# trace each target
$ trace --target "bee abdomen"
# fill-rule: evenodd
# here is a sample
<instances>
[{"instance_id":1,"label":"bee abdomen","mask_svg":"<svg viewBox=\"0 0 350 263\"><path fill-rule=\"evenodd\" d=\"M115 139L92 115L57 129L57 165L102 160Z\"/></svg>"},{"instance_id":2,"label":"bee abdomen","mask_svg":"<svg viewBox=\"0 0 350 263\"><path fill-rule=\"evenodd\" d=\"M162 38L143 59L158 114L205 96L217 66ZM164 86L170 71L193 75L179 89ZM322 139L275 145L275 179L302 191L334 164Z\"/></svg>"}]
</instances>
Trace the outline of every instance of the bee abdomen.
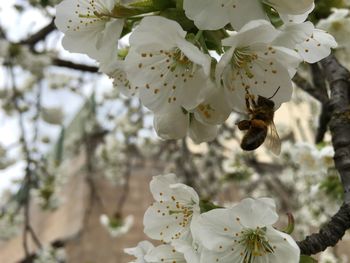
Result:
<instances>
[{"instance_id":1,"label":"bee abdomen","mask_svg":"<svg viewBox=\"0 0 350 263\"><path fill-rule=\"evenodd\" d=\"M263 128L254 128L256 129L251 128L245 135L242 140L241 144L241 148L246 151L251 151L257 149L264 142L267 135L267 128L265 127Z\"/></svg>"}]
</instances>

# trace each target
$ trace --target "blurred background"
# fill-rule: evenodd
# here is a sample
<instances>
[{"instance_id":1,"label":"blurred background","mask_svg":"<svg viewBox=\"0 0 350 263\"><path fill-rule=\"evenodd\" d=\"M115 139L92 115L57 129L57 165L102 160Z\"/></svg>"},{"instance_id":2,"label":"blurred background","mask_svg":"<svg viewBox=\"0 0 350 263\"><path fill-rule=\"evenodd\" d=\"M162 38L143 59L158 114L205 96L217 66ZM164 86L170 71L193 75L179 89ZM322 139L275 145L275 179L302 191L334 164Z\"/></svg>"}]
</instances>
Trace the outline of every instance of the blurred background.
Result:
<instances>
[{"instance_id":1,"label":"blurred background","mask_svg":"<svg viewBox=\"0 0 350 263\"><path fill-rule=\"evenodd\" d=\"M286 212L291 212L295 219L295 230L293 236L298 240L319 229L338 209L342 202L342 188L333 161L334 152L330 142L330 136L323 124L327 111L314 98L304 91L306 86L327 85L315 81L321 72L318 65L301 67L296 77L293 100L276 111L275 123L282 141L282 153L278 158L263 147L252 153L244 153L239 146L243 134L235 128L235 123L244 117L234 113L221 128L219 136L213 142L196 145L189 139L174 141L162 141L154 133L152 116L137 100L124 97L120 94L108 77L98 72L96 63L84 55L68 53L61 46L62 35L54 26L55 6L60 0L2 0L0 5L0 258L1 263L21 262L124 263L132 259L123 253L124 248L136 246L139 241L146 239L143 233L143 214L153 199L148 187L152 176L172 172L177 174L179 181L194 187L204 200L214 200L219 204L231 205L245 197L272 197L277 201L280 219L277 227L284 228L287 223ZM336 26L333 20L328 18L332 13L332 8L348 8L348 2L339 0L319 0L315 11L310 18L315 24L320 23L343 42L348 42L344 35L350 28L344 25L350 21L348 16L342 18L342 27ZM320 262L350 262L350 240L348 234L337 246L317 256ZM350 61L347 45L341 45L335 54L346 67ZM119 45L128 45L126 37Z\"/></svg>"}]
</instances>

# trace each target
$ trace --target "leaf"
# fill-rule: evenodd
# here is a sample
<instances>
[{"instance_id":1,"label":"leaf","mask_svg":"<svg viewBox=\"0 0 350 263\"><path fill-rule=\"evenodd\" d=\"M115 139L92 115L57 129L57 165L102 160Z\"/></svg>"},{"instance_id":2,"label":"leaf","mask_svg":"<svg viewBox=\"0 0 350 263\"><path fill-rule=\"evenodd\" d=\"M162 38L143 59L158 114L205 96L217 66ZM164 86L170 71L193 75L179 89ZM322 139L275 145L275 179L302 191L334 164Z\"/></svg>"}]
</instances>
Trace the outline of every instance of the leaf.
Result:
<instances>
[{"instance_id":1,"label":"leaf","mask_svg":"<svg viewBox=\"0 0 350 263\"><path fill-rule=\"evenodd\" d=\"M64 140L65 134L65 128L62 126L61 132L57 143L56 146L54 160L54 164L55 162L56 167L60 165L62 161L63 157Z\"/></svg>"}]
</instances>

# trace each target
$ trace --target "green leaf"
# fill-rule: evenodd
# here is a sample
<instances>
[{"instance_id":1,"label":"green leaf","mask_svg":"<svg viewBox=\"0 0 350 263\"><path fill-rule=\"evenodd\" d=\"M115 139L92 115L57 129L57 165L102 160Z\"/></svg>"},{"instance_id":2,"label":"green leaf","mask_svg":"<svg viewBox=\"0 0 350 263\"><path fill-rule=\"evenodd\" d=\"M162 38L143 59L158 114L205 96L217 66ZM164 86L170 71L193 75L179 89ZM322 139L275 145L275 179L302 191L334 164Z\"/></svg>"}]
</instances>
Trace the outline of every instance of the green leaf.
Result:
<instances>
[{"instance_id":1,"label":"green leaf","mask_svg":"<svg viewBox=\"0 0 350 263\"><path fill-rule=\"evenodd\" d=\"M318 262L317 260L309 256L303 255L301 255L300 258L300 263L313 263Z\"/></svg>"},{"instance_id":2,"label":"green leaf","mask_svg":"<svg viewBox=\"0 0 350 263\"><path fill-rule=\"evenodd\" d=\"M57 168L61 163L63 158L63 156L64 141L65 133L65 128L62 126L60 135L57 143L56 146L54 158L54 163Z\"/></svg>"},{"instance_id":3,"label":"green leaf","mask_svg":"<svg viewBox=\"0 0 350 263\"><path fill-rule=\"evenodd\" d=\"M194 25L193 21L189 20L186 16L183 10L180 10L175 8L172 8L164 10L159 15L169 19L174 20L180 24L183 29L187 31L192 31L190 30L195 29L195 25Z\"/></svg>"},{"instance_id":4,"label":"green leaf","mask_svg":"<svg viewBox=\"0 0 350 263\"><path fill-rule=\"evenodd\" d=\"M287 227L282 231L290 235L291 234L293 233L295 225L295 221L293 215L291 213L287 213L288 219L288 223Z\"/></svg>"}]
</instances>

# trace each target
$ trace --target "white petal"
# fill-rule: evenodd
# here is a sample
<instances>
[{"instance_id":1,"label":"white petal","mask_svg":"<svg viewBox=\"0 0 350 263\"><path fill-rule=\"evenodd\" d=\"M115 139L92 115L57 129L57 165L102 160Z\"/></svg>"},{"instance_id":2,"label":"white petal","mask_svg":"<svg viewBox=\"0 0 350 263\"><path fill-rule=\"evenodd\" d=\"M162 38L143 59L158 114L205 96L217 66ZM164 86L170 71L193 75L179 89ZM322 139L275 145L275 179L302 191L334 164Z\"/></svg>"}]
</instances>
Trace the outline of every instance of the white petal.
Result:
<instances>
[{"instance_id":1,"label":"white petal","mask_svg":"<svg viewBox=\"0 0 350 263\"><path fill-rule=\"evenodd\" d=\"M314 0L299 0L296 2L288 0L266 0L264 1L271 5L280 13L296 15L300 15L310 10L310 9L314 4Z\"/></svg>"},{"instance_id":2,"label":"white petal","mask_svg":"<svg viewBox=\"0 0 350 263\"><path fill-rule=\"evenodd\" d=\"M280 17L285 24L294 23L303 23L308 17L310 13L314 10L315 6L315 4L313 3L308 10L307 10L302 14L296 15L284 14L280 12Z\"/></svg>"},{"instance_id":3,"label":"white petal","mask_svg":"<svg viewBox=\"0 0 350 263\"><path fill-rule=\"evenodd\" d=\"M176 211L178 210L174 202L166 202L160 203L156 202L146 210L143 221L144 227L144 233L149 237L156 240L160 240L165 242L169 242L175 239L180 238L183 236L186 236L189 231L189 227L183 227L182 224L184 218L183 214L178 213L173 213L170 211Z\"/></svg>"},{"instance_id":4,"label":"white petal","mask_svg":"<svg viewBox=\"0 0 350 263\"><path fill-rule=\"evenodd\" d=\"M62 43L66 49L72 52L85 53L91 57L98 60L103 60L106 58L114 56L120 34L123 27L123 20L119 19L112 19L104 17L99 18L93 13L95 12L107 14L113 9L115 2L110 0L105 2L100 0L92 2L85 0L66 0L57 5L57 13L55 23L60 30L65 33Z\"/></svg>"},{"instance_id":5,"label":"white petal","mask_svg":"<svg viewBox=\"0 0 350 263\"><path fill-rule=\"evenodd\" d=\"M185 114L180 107L177 107L173 110L167 110L158 114L156 113L154 117L154 127L159 137L166 139L180 139L186 136L189 125L189 116L186 112Z\"/></svg>"},{"instance_id":6,"label":"white petal","mask_svg":"<svg viewBox=\"0 0 350 263\"><path fill-rule=\"evenodd\" d=\"M251 20L262 19L266 18L264 11L260 2L255 0L247 0L243 1L239 0L220 0L216 1L208 0L184 0L184 9L186 14L190 19L194 20L195 25L200 29L205 30L216 30L222 28L230 22L235 30L238 30L246 23Z\"/></svg>"},{"instance_id":7,"label":"white petal","mask_svg":"<svg viewBox=\"0 0 350 263\"><path fill-rule=\"evenodd\" d=\"M208 84L209 87L205 96L205 100L195 109L194 114L195 118L203 123L213 125L222 124L229 116L232 110L226 102L224 88L220 86L218 87L212 84Z\"/></svg>"},{"instance_id":8,"label":"white petal","mask_svg":"<svg viewBox=\"0 0 350 263\"><path fill-rule=\"evenodd\" d=\"M305 61L309 63L313 63L317 62L326 57L331 53L331 48L336 48L337 44L334 38L329 34L323 31L324 30L315 29L310 37L304 41L304 42L297 45L298 52Z\"/></svg>"},{"instance_id":9,"label":"white petal","mask_svg":"<svg viewBox=\"0 0 350 263\"><path fill-rule=\"evenodd\" d=\"M276 212L274 203L269 199L258 199L246 198L238 204L231 209L232 213L236 215L242 225L248 228L255 229L258 227L263 227L271 225L275 223L278 219L278 215Z\"/></svg>"},{"instance_id":10,"label":"white petal","mask_svg":"<svg viewBox=\"0 0 350 263\"><path fill-rule=\"evenodd\" d=\"M239 252L232 246L232 248L230 248L222 252L217 252L204 249L201 254L200 263L213 263L217 262L220 263L225 263L242 262L242 258Z\"/></svg>"},{"instance_id":11,"label":"white petal","mask_svg":"<svg viewBox=\"0 0 350 263\"><path fill-rule=\"evenodd\" d=\"M291 236L276 230L272 227L268 227L267 230L266 235L271 246L274 247L274 253L268 254L268 262L274 263L278 263L282 261L288 263L298 263L300 258L300 250L298 246Z\"/></svg>"},{"instance_id":12,"label":"white petal","mask_svg":"<svg viewBox=\"0 0 350 263\"><path fill-rule=\"evenodd\" d=\"M229 21L226 10L222 11L224 10L220 4L230 1L228 0L224 1L202 0L184 0L183 6L187 17L193 20L195 24L199 29L204 30L216 30L224 27ZM207 19L210 17L214 18L216 19Z\"/></svg>"},{"instance_id":13,"label":"white petal","mask_svg":"<svg viewBox=\"0 0 350 263\"><path fill-rule=\"evenodd\" d=\"M153 177L150 183L150 190L155 200L158 201L164 200L164 197L168 199L165 200L169 200L170 196L171 196L170 185L173 184L177 183L177 178L175 174L165 174L167 175L163 175L153 176Z\"/></svg>"},{"instance_id":14,"label":"white petal","mask_svg":"<svg viewBox=\"0 0 350 263\"><path fill-rule=\"evenodd\" d=\"M211 57L202 53L198 48L190 43L184 39L179 38L178 40L177 38L177 45L182 52L192 61L202 67L205 74L205 75L209 76L210 72L211 61Z\"/></svg>"},{"instance_id":15,"label":"white petal","mask_svg":"<svg viewBox=\"0 0 350 263\"><path fill-rule=\"evenodd\" d=\"M234 239L233 238L235 234L240 232L242 228L237 222L236 219L229 209L215 209L208 212L202 214L194 219L191 224L191 231L193 235L195 240L197 240L206 248L210 250L218 252L228 250L226 249L231 249L234 243Z\"/></svg>"},{"instance_id":16,"label":"white petal","mask_svg":"<svg viewBox=\"0 0 350 263\"><path fill-rule=\"evenodd\" d=\"M193 142L197 144L204 142L208 142L213 140L217 137L218 127L215 125L210 125L204 124L198 121L194 118L193 117L190 124L189 135Z\"/></svg>"},{"instance_id":17,"label":"white petal","mask_svg":"<svg viewBox=\"0 0 350 263\"><path fill-rule=\"evenodd\" d=\"M296 23L289 24L283 27L278 36L273 42L273 45L286 47L291 49L295 49L296 44L302 43L303 42L310 37L314 29L314 25L310 22L309 21L307 22L298 24Z\"/></svg>"},{"instance_id":18,"label":"white petal","mask_svg":"<svg viewBox=\"0 0 350 263\"><path fill-rule=\"evenodd\" d=\"M145 52L148 51L156 50L160 47L166 50L171 48L175 46L175 44L179 38L182 39L186 36L186 31L184 31L178 23L172 20L163 17L157 16L151 16L143 18L140 24L135 29L131 35L129 40L131 46L137 48L141 45ZM154 44L158 44L157 45L154 50ZM146 45L148 48L144 48Z\"/></svg>"},{"instance_id":19,"label":"white petal","mask_svg":"<svg viewBox=\"0 0 350 263\"><path fill-rule=\"evenodd\" d=\"M237 30L241 29L244 25L250 21L254 20L265 19L267 20L267 17L260 2L261 1L253 0L230 0L224 8L226 9L229 17L229 20L232 26L235 30Z\"/></svg>"},{"instance_id":20,"label":"white petal","mask_svg":"<svg viewBox=\"0 0 350 263\"><path fill-rule=\"evenodd\" d=\"M146 254L153 248L154 248L153 244L148 241L140 241L137 246L133 248L125 248L124 251L126 254L134 256L139 260L138 262L142 263L144 262L143 259Z\"/></svg>"},{"instance_id":21,"label":"white petal","mask_svg":"<svg viewBox=\"0 0 350 263\"><path fill-rule=\"evenodd\" d=\"M150 251L149 251L145 257L146 261L150 263L158 263L162 262L167 263L175 263L173 262L180 263L186 263L186 262L182 253L177 252L172 246L168 245L161 245L159 246L154 248Z\"/></svg>"},{"instance_id":22,"label":"white petal","mask_svg":"<svg viewBox=\"0 0 350 263\"><path fill-rule=\"evenodd\" d=\"M222 44L225 46L235 46L244 47L249 46L255 43L270 43L277 37L279 32L276 30L270 22L263 20L255 20L248 23L237 33L227 38L222 40Z\"/></svg>"}]
</instances>

